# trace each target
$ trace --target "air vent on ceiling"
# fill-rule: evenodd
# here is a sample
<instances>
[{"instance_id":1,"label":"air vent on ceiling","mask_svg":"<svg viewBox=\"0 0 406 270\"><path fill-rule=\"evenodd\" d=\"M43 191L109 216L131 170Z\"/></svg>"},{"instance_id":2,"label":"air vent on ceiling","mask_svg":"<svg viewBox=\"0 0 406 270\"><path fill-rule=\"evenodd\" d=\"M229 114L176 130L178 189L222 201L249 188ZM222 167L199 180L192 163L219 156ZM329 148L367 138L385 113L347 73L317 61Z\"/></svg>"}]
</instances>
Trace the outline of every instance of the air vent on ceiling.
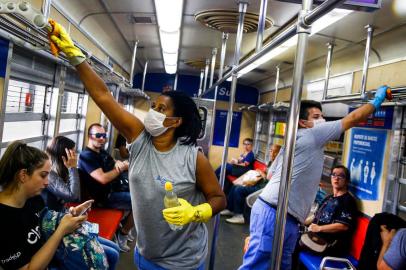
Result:
<instances>
[{"instance_id":1,"label":"air vent on ceiling","mask_svg":"<svg viewBox=\"0 0 406 270\"><path fill-rule=\"evenodd\" d=\"M155 24L156 22L156 18L153 16L138 16L132 15L130 16L129 17L129 22L133 24Z\"/></svg>"},{"instance_id":2,"label":"air vent on ceiling","mask_svg":"<svg viewBox=\"0 0 406 270\"><path fill-rule=\"evenodd\" d=\"M238 21L239 15L238 11L217 9L212 10L208 10L199 12L194 15L196 20L208 27L214 29L224 32L229 33L236 33L238 26ZM247 12L245 16L244 23L244 33L254 32L257 30L258 18L258 14ZM267 17L265 24L265 29L272 27L274 23L271 18Z\"/></svg>"}]
</instances>

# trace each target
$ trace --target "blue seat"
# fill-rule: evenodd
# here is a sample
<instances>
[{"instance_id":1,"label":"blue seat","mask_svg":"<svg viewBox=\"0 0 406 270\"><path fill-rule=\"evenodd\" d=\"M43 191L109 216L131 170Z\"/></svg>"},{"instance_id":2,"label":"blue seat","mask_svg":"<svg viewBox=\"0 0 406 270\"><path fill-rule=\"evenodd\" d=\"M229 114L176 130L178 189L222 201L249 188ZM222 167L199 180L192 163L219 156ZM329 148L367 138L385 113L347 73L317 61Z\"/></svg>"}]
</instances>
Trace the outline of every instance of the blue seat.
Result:
<instances>
[{"instance_id":1,"label":"blue seat","mask_svg":"<svg viewBox=\"0 0 406 270\"><path fill-rule=\"evenodd\" d=\"M299 255L299 259L308 270L318 270L320 269L320 265L322 261L323 257L306 251L302 251ZM340 269L347 269L348 265L344 263L340 262L334 262L331 261L327 262L326 267L328 267ZM358 262L352 255L344 257L343 258L347 259L356 267L358 266Z\"/></svg>"}]
</instances>

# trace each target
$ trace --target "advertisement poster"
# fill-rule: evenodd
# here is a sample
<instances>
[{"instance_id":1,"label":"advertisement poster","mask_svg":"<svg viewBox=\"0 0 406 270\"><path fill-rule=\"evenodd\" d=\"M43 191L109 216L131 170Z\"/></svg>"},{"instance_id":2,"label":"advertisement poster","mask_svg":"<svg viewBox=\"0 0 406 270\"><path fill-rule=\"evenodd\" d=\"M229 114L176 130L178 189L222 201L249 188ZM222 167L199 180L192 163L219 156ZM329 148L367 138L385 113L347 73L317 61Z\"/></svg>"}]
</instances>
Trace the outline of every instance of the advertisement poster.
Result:
<instances>
[{"instance_id":1,"label":"advertisement poster","mask_svg":"<svg viewBox=\"0 0 406 270\"><path fill-rule=\"evenodd\" d=\"M216 110L215 119L215 130L213 138L213 145L223 146L224 144L224 139L227 120L227 116L228 112L224 110ZM230 136L229 145L231 147L238 147L240 134L240 130L242 117L242 113L240 112L233 112L233 117Z\"/></svg>"},{"instance_id":2,"label":"advertisement poster","mask_svg":"<svg viewBox=\"0 0 406 270\"><path fill-rule=\"evenodd\" d=\"M350 136L350 146L346 165L351 173L350 191L357 197L362 200L378 200L379 196L379 188L383 171L383 163L388 130L356 128L352 128Z\"/></svg>"}]
</instances>

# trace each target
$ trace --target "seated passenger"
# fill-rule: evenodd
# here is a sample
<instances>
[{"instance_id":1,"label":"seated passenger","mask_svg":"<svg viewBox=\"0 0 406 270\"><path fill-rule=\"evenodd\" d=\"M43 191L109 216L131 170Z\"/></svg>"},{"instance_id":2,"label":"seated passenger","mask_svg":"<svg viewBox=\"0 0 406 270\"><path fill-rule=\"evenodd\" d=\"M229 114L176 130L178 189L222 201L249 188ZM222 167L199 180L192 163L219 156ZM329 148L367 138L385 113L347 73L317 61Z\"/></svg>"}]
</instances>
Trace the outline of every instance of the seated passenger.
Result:
<instances>
[{"instance_id":1,"label":"seated passenger","mask_svg":"<svg viewBox=\"0 0 406 270\"><path fill-rule=\"evenodd\" d=\"M41 194L48 208L57 211L63 211L65 202L76 202L80 201L80 181L77 166L77 156L75 150L75 142L63 136L56 136L47 147L46 152L49 156L51 160L51 170L49 176L49 182L46 188L42 192Z\"/></svg>"},{"instance_id":2,"label":"seated passenger","mask_svg":"<svg viewBox=\"0 0 406 270\"><path fill-rule=\"evenodd\" d=\"M397 231L397 233L395 229L388 230L385 226L381 225L381 239L383 244L379 256L377 267L378 270L399 270L406 269L406 229L404 228Z\"/></svg>"},{"instance_id":3,"label":"seated passenger","mask_svg":"<svg viewBox=\"0 0 406 270\"><path fill-rule=\"evenodd\" d=\"M226 164L226 171L225 175L232 175L238 177L242 175L251 169L255 160L255 157L253 151L253 140L250 138L246 138L243 142L244 147L244 151L238 159L232 158L230 162ZM232 186L232 184L226 179L224 183L224 191L227 195ZM215 171L217 178L220 179L221 167L220 165Z\"/></svg>"},{"instance_id":4,"label":"seated passenger","mask_svg":"<svg viewBox=\"0 0 406 270\"><path fill-rule=\"evenodd\" d=\"M403 228L406 228L406 221L400 217L391 213L383 212L374 215L370 220L361 252L357 269L362 270L374 270L378 269L377 267L383 244L382 238L382 234L386 231L397 231Z\"/></svg>"},{"instance_id":5,"label":"seated passenger","mask_svg":"<svg viewBox=\"0 0 406 270\"><path fill-rule=\"evenodd\" d=\"M73 216L72 214L80 213L89 206L89 201L71 209L70 213L63 216L52 235L47 240L42 232L41 219L45 207L44 202L40 195L42 190L48 185L48 176L51 170L51 164L46 153L19 141L15 141L9 145L0 161L0 214L2 218L0 225L0 266L4 269L46 269L52 260L64 237L78 229L87 218L87 215ZM99 239L111 268L112 270L118 260L119 253L110 247L116 245L110 241ZM74 257L67 256L64 262L71 259L71 263L79 267ZM81 269L86 266L80 264Z\"/></svg>"},{"instance_id":6,"label":"seated passenger","mask_svg":"<svg viewBox=\"0 0 406 270\"><path fill-rule=\"evenodd\" d=\"M337 165L332 169L331 180L333 191L333 193L325 198L316 212L315 217L311 224L309 225L308 230L317 234L321 238L327 242L329 246L325 253L329 255L339 255L347 253L351 241L352 233L355 227L355 219L357 212L357 208L355 199L348 191L348 186L350 179L350 172L345 166Z\"/></svg>"},{"instance_id":7,"label":"seated passenger","mask_svg":"<svg viewBox=\"0 0 406 270\"><path fill-rule=\"evenodd\" d=\"M130 249L127 244L129 233L134 226L134 222L131 209L131 199L129 191L126 187L121 191L112 191L112 185L120 183L123 179L129 175L122 175L128 171L128 161L115 161L108 152L103 149L107 137L105 129L99 124L91 124L88 130L88 142L87 146L81 153L79 157L79 168L82 172L83 180L90 197L96 201L98 206L128 211L130 212L123 221L123 225L117 234L118 242L120 249L124 252L128 252Z\"/></svg>"},{"instance_id":8,"label":"seated passenger","mask_svg":"<svg viewBox=\"0 0 406 270\"><path fill-rule=\"evenodd\" d=\"M259 169L256 170L259 175L256 179L246 182L242 185L236 185L232 186L227 196L227 209L222 211L220 214L223 215L232 215L234 216L226 220L226 222L237 224L244 224L245 220L243 214L246 197L251 194L263 188L272 174L271 164L278 154L281 147L280 145L273 144L270 148L269 154L270 158L270 162L268 164L267 174Z\"/></svg>"},{"instance_id":9,"label":"seated passenger","mask_svg":"<svg viewBox=\"0 0 406 270\"><path fill-rule=\"evenodd\" d=\"M126 141L124 137L119 133L116 140L115 147L116 148L119 150L120 157L124 160L129 158L129 152L126 146Z\"/></svg>"}]
</instances>

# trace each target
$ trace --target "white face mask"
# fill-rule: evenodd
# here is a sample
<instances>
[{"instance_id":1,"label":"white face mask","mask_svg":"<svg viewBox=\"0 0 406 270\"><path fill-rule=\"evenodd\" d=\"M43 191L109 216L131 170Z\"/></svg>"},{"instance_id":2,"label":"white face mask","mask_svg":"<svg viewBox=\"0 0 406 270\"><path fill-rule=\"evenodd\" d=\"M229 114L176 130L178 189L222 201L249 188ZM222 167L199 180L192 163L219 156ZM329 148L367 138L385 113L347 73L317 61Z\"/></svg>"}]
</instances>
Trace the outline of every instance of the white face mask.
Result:
<instances>
[{"instance_id":1,"label":"white face mask","mask_svg":"<svg viewBox=\"0 0 406 270\"><path fill-rule=\"evenodd\" d=\"M314 127L322 123L323 123L327 121L323 118L318 118L320 119L316 119L312 120L313 124L313 128Z\"/></svg>"},{"instance_id":2,"label":"white face mask","mask_svg":"<svg viewBox=\"0 0 406 270\"><path fill-rule=\"evenodd\" d=\"M158 136L164 133L168 128L163 125L163 123L166 117L166 115L158 112L152 109L150 109L146 115L144 122L145 129L154 137Z\"/></svg>"}]
</instances>

